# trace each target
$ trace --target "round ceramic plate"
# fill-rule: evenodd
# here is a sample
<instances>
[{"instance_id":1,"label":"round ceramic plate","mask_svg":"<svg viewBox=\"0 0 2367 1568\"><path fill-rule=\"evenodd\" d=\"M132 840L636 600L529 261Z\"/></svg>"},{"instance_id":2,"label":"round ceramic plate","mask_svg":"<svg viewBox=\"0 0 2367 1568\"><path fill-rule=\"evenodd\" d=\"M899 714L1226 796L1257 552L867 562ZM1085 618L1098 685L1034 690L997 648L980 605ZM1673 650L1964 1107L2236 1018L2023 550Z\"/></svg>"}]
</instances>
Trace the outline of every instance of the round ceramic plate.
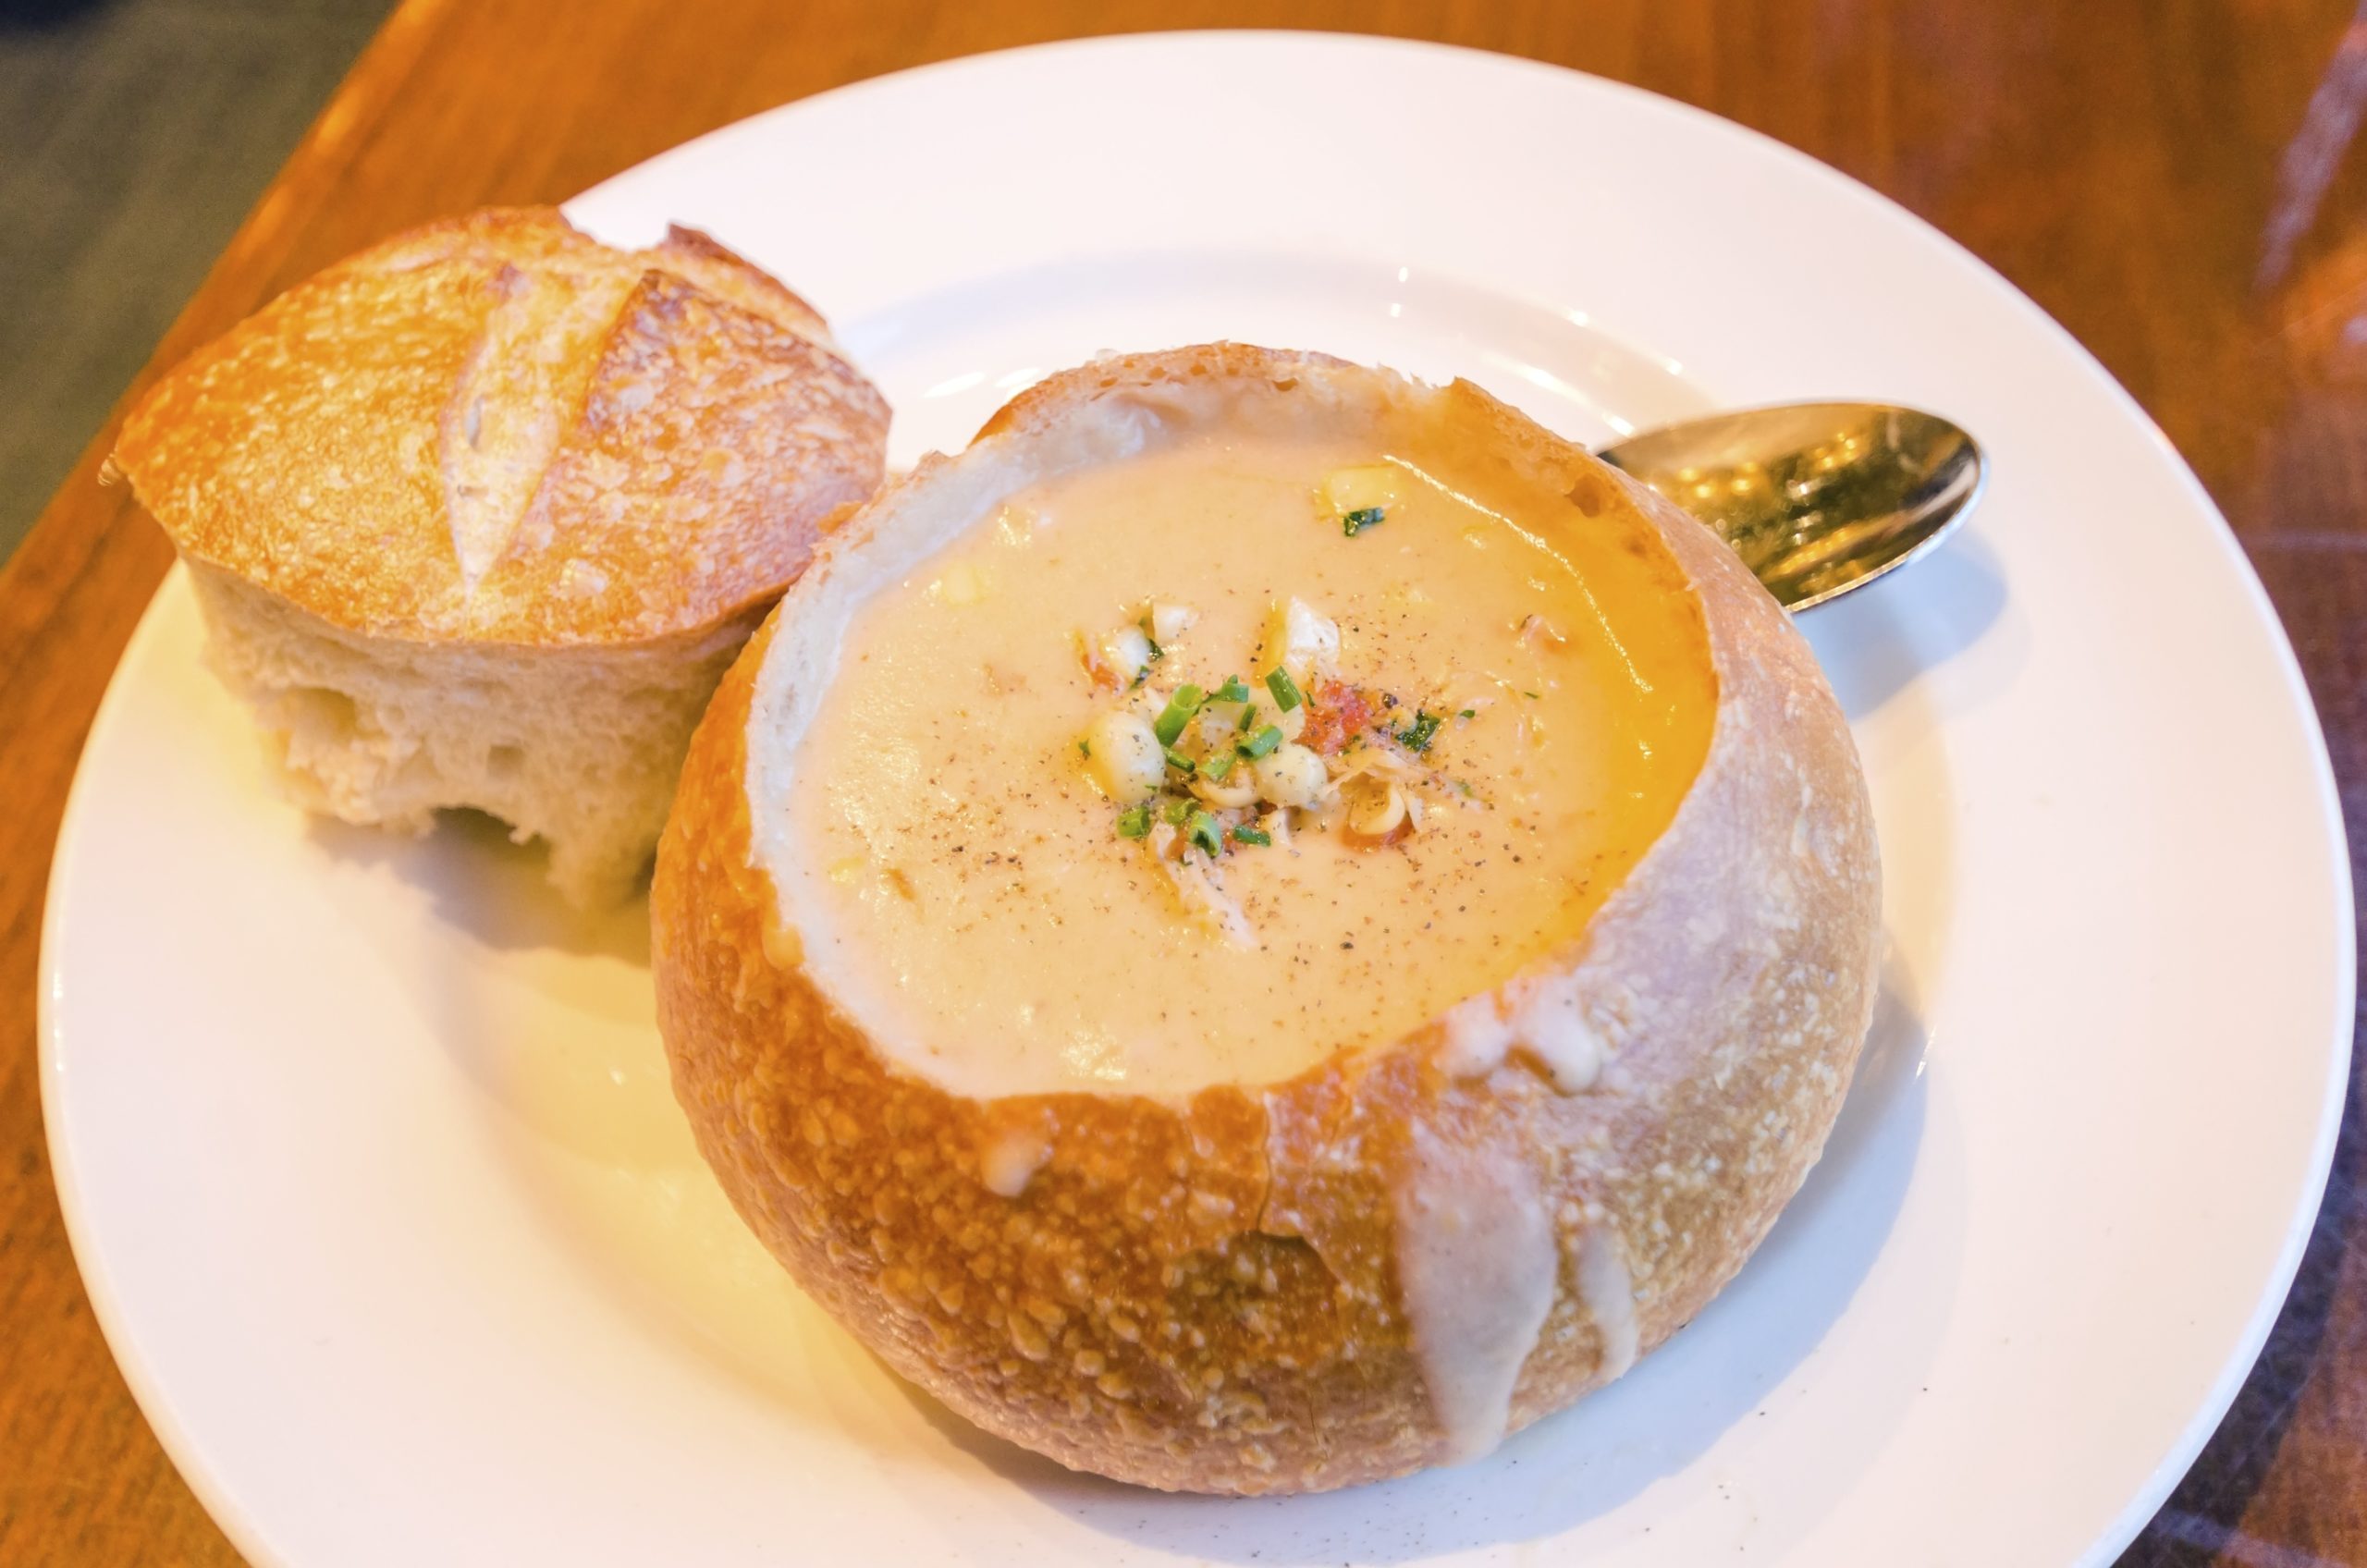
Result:
<instances>
[{"instance_id":1,"label":"round ceramic plate","mask_svg":"<svg viewBox=\"0 0 2367 1568\"><path fill-rule=\"evenodd\" d=\"M1887 872L1885 1002L1830 1150L1761 1251L1712 1307L1623 1381L1471 1465L1342 1495L1251 1501L1163 1496L1075 1475L979 1435L888 1374L803 1298L734 1220L672 1105L652 1015L644 909L574 922L544 895L533 856L464 818L415 843L308 820L273 795L244 717L199 668L200 630L184 583L168 582L124 659L89 745L55 867L44 951L44 1085L53 1154L80 1264L113 1347L167 1448L234 1539L260 1561L301 1563L1178 1562L2061 1563L2108 1557L2166 1493L2237 1389L2284 1296L2327 1169L2350 1020L2350 909L2327 765L2287 645L2222 521L2173 451L2093 361L1997 276L1895 206L1766 140L1638 92L1499 57L1345 38L1198 35L1090 43L966 60L827 94L708 137L589 192L571 212L604 237L645 241L669 218L709 228L816 300L897 407L897 459L960 442L1012 391L1094 352L1233 337L1474 379L1581 439L1720 406L1842 396L1940 410L1977 431L1995 466L1976 523L1934 557L1804 621L1855 725L1875 792Z\"/></svg>"}]
</instances>

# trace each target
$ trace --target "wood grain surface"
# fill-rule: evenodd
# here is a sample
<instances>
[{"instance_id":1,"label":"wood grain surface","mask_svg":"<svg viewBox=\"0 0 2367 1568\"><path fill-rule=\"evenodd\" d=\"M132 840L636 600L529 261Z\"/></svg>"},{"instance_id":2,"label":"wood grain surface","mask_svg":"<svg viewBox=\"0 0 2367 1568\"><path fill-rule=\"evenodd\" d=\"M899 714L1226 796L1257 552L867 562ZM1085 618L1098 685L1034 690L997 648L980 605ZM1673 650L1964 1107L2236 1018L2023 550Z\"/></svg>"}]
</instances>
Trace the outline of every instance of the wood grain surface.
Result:
<instances>
[{"instance_id":1,"label":"wood grain surface","mask_svg":"<svg viewBox=\"0 0 2367 1568\"><path fill-rule=\"evenodd\" d=\"M2367 22L2336 0L1276 0L1256 5L1189 0L612 0L554 10L540 0L410 0L377 36L156 351L143 379L311 271L406 224L484 203L558 200L689 137L779 103L896 68L997 47L1098 31L1261 24L1429 37L1557 62L1686 99L1802 148L1892 196L1980 253L2078 335L2145 405L2226 510L2285 618L2330 734L2358 860L2367 835L2367 153L2350 145L2367 104ZM81 741L114 661L170 555L156 531L93 477L103 430L0 577L0 1563L232 1563L237 1558L162 1454L105 1350L71 1261L43 1145L35 1067L34 985L42 900L57 820ZM2264 1357L2203 1457L2125 1562L2277 1568L2367 1562L2367 1277L2359 1100L2355 1080L2330 1191L2298 1284Z\"/></svg>"}]
</instances>

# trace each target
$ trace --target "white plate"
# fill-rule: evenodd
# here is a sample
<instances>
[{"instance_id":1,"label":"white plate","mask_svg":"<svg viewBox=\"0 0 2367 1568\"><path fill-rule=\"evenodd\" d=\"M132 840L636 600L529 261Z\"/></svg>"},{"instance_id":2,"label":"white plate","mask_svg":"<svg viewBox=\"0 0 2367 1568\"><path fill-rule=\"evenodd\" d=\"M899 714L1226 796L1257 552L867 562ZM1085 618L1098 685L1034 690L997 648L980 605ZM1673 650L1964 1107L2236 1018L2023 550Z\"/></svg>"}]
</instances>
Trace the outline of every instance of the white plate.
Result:
<instances>
[{"instance_id":1,"label":"white plate","mask_svg":"<svg viewBox=\"0 0 2367 1568\"><path fill-rule=\"evenodd\" d=\"M610 238L646 239L669 216L709 227L820 300L898 407L897 457L960 440L1016 386L1094 351L1233 336L1476 378L1580 437L1717 405L1844 395L1929 405L1978 431L1995 473L1975 527L1935 557L1809 621L1870 767L1887 865L1888 1002L1827 1158L1760 1254L1707 1313L1629 1378L1472 1467L1332 1497L1246 1502L1166 1497L1074 1476L977 1435L888 1376L803 1301L730 1216L670 1102L651 1018L642 912L571 925L542 898L532 858L462 823L417 846L306 821L270 794L242 717L195 667L200 634L184 584L167 583L124 660L88 748L56 864L44 949L44 1085L53 1152L80 1262L113 1346L169 1451L237 1542L258 1559L302 1563L1353 1562L2057 1563L2107 1557L2161 1500L2232 1396L2283 1298L2327 1168L2350 1021L2350 906L2328 769L2291 658L2255 582L2200 487L2126 396L2026 300L1930 229L1820 165L1695 111L1559 70L1476 55L1338 37L1205 36L1101 42L982 57L831 92L712 136L602 186L571 210Z\"/></svg>"}]
</instances>

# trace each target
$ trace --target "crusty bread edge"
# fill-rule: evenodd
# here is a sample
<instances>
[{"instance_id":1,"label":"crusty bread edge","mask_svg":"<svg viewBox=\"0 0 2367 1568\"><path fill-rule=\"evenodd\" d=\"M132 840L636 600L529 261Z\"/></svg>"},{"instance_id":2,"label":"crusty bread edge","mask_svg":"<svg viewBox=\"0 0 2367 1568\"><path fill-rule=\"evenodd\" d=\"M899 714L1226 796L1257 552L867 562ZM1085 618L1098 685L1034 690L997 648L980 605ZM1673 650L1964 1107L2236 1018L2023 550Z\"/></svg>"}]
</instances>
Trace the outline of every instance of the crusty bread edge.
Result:
<instances>
[{"instance_id":1,"label":"crusty bread edge","mask_svg":"<svg viewBox=\"0 0 2367 1568\"><path fill-rule=\"evenodd\" d=\"M221 447L239 443L252 410L240 399L199 395L206 373L270 334L277 318L325 288L349 280L373 282L509 244L541 252L555 264L638 274L642 284L621 296L607 332L591 342L586 376L597 376L613 334L652 279L662 276L717 315L774 328L801 346L817 400L853 410L856 424L839 457L851 499L775 521L782 530L828 529L835 517L859 507L883 478L889 412L884 398L831 337L826 321L802 295L702 231L671 225L660 243L636 251L613 247L576 228L557 207L487 208L435 220L392 235L293 284L227 331L200 346L165 374L129 408L99 474L103 484L124 483L182 556L240 576L313 617L354 633L399 643L537 650L581 646L659 646L742 622L771 606L795 573L724 572L727 589L693 612L643 625L592 619L536 630L507 619L492 631L431 627L414 614L375 611L376 582L406 570L402 552L337 564L322 584L291 585L262 542L202 520L223 500L215 476L167 454L191 431ZM645 574L680 573L679 542L653 536L635 569ZM284 439L279 479L308 475L319 466L300 439ZM564 421L570 433L581 430L588 400L604 384L588 378ZM397 521L416 532L416 519L362 518L350 521L384 532ZM769 300L789 321L759 316L746 301ZM441 545L450 527L439 502L438 527L425 532ZM383 331L387 324L355 318L352 332Z\"/></svg>"},{"instance_id":2,"label":"crusty bread edge","mask_svg":"<svg viewBox=\"0 0 2367 1568\"><path fill-rule=\"evenodd\" d=\"M1567 1403L1622 1367L1622 1339L1649 1351L1695 1314L1747 1259L1817 1158L1846 1088L1874 1000L1881 890L1870 810L1847 727L1804 641L1733 555L1687 516L1463 383L1436 390L1312 356L1219 345L1097 362L1037 386L996 417L964 457L926 461L851 522L742 656L701 726L662 847L653 899L660 1017L681 1102L728 1194L761 1238L834 1316L892 1366L982 1426L1073 1465L1164 1488L1240 1493L1318 1489L1402 1473L1446 1454L1409 1341L1392 1252L1392 1204L1412 1128L1449 1145L1532 1150L1547 1182L1563 1262L1556 1300L1515 1392L1514 1427ZM1440 1025L1265 1088L1216 1087L1180 1102L1078 1094L966 1099L891 1065L806 975L770 876L754 862L749 731L764 674L795 646L801 613L838 578L837 557L1005 445L1049 439L1111 397L1243 380L1347 384L1404 411L1465 421L1591 510L1620 508L1647 520L1699 598L1721 694L1709 753L1675 819L1570 949L1540 962L1529 982L1563 982L1613 1053L1595 1089L1564 1096L1516 1064L1475 1083L1441 1068ZM1595 1236L1627 1277L1633 1321L1613 1325L1579 1274ZM985 1162L1014 1137L1041 1144L1041 1167L1017 1200L987 1189Z\"/></svg>"}]
</instances>

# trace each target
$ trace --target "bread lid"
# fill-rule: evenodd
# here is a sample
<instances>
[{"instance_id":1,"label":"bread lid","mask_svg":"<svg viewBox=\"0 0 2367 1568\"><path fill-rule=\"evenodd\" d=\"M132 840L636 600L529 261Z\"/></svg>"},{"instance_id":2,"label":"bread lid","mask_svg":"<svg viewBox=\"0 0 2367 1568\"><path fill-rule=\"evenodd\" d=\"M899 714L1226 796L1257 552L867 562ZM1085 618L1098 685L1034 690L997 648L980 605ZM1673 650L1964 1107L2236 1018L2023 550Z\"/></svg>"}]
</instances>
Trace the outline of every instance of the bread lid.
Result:
<instances>
[{"instance_id":1,"label":"bread lid","mask_svg":"<svg viewBox=\"0 0 2367 1568\"><path fill-rule=\"evenodd\" d=\"M790 290L704 235L677 227L656 248L621 251L579 233L553 209L492 210L405 233L308 279L174 369L130 412L111 460L184 554L230 571L340 629L398 639L531 645L631 643L704 630L776 594L803 570L828 514L870 494L882 472L888 410L877 391L837 351L819 315Z\"/></svg>"}]
</instances>

